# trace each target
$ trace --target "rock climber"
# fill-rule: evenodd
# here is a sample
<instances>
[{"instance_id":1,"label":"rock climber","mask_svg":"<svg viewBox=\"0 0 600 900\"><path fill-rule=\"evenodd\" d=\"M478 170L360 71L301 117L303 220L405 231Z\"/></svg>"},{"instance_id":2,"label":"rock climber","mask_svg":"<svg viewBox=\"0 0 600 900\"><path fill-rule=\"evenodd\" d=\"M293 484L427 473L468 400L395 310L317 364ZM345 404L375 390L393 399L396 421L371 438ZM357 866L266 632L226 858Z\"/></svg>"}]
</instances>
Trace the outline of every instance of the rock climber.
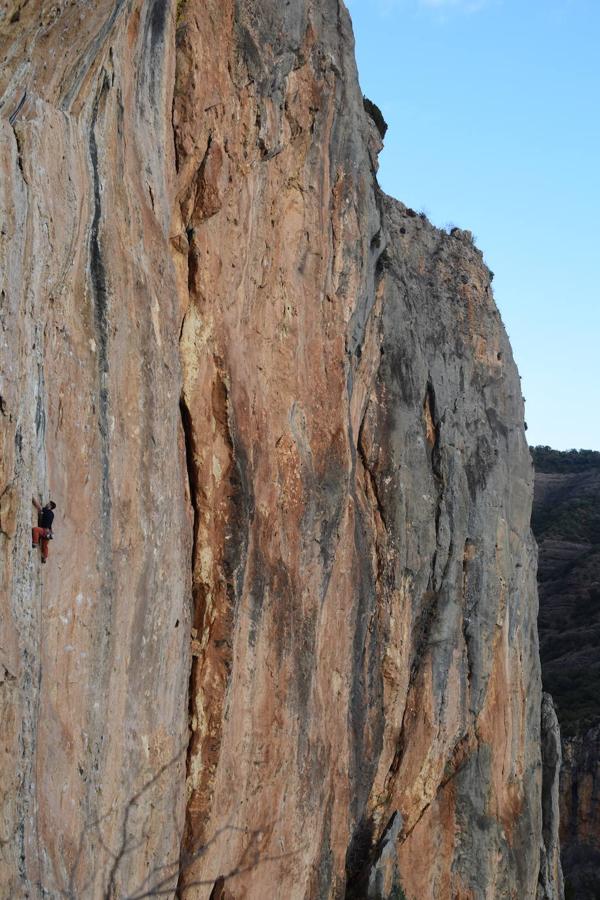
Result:
<instances>
[{"instance_id":1,"label":"rock climber","mask_svg":"<svg viewBox=\"0 0 600 900\"><path fill-rule=\"evenodd\" d=\"M44 507L37 499L32 498L32 502L38 513L38 526L32 528L32 546L36 548L41 545L42 558L41 561L44 565L48 559L49 540L53 539L52 527L54 516L53 510L57 507L53 501L49 501Z\"/></svg>"}]
</instances>

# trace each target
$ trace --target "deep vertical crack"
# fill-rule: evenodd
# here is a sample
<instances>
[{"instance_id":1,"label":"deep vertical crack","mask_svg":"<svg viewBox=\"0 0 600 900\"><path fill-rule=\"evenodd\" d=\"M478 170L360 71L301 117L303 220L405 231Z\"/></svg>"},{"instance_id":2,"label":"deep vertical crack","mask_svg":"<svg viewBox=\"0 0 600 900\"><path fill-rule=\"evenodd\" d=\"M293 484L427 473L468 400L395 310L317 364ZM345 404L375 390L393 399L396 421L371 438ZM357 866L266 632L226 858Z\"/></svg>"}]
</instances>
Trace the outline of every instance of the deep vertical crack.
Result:
<instances>
[{"instance_id":1,"label":"deep vertical crack","mask_svg":"<svg viewBox=\"0 0 600 900\"><path fill-rule=\"evenodd\" d=\"M198 524L198 475L195 463L195 445L191 415L187 404L183 395L180 400L180 412L185 449L186 467L190 500L193 510L192 558L191 556L192 568L196 555L196 547Z\"/></svg>"},{"instance_id":2,"label":"deep vertical crack","mask_svg":"<svg viewBox=\"0 0 600 900\"><path fill-rule=\"evenodd\" d=\"M96 340L96 349L98 388L98 426L100 439L101 461L101 542L105 564L110 555L112 506L110 488L109 444L109 419L108 415L109 397L108 379L109 375L108 346L109 338L107 277L100 242L99 230L102 211L96 128L100 103L105 97L109 89L108 79L105 73L101 87L93 107L90 127L89 150L93 176L93 216L90 234L90 277Z\"/></svg>"},{"instance_id":3,"label":"deep vertical crack","mask_svg":"<svg viewBox=\"0 0 600 900\"><path fill-rule=\"evenodd\" d=\"M198 529L198 475L195 463L195 445L191 415L185 399L182 393L179 406L184 440L186 471L190 501L193 509L191 568L192 595L190 599L191 605L191 622L195 621L195 614L194 565L196 557L196 549ZM188 677L187 703L188 707L188 728L185 771L186 781L189 776L193 749L193 734L191 723L194 712L194 686L197 679L198 658L190 653L190 667ZM185 820L180 840L179 863L179 871L177 877L177 883L176 896L180 896L182 885L182 879L185 872L185 848L188 837L188 829L189 825L187 804L186 802Z\"/></svg>"},{"instance_id":4,"label":"deep vertical crack","mask_svg":"<svg viewBox=\"0 0 600 900\"><path fill-rule=\"evenodd\" d=\"M105 704L110 700L111 665L113 636L114 570L112 551L112 507L110 461L111 442L109 416L110 397L109 382L109 290L101 240L102 201L101 178L96 130L101 107L105 104L110 87L108 76L104 71L98 93L93 104L89 130L89 154L92 176L92 194L93 212L89 242L89 271L96 364L96 406L101 470L98 532L98 564L100 575L100 595L105 608L103 616L104 625L95 653L94 678L98 684L107 685ZM97 704L90 711L93 739L93 760L92 771L99 773L103 755L107 745L103 724L106 716ZM90 802L97 803L98 799L92 793ZM94 791L93 778L89 783L90 790Z\"/></svg>"}]
</instances>

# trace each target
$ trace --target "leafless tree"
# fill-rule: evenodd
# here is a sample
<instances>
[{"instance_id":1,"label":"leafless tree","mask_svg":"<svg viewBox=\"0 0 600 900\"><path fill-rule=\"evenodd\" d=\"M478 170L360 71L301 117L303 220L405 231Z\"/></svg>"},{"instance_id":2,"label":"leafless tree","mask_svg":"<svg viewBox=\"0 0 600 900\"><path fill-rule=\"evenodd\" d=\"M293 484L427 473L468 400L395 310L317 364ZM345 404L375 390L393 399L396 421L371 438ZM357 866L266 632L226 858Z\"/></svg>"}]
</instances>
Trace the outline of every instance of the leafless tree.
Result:
<instances>
[{"instance_id":1,"label":"leafless tree","mask_svg":"<svg viewBox=\"0 0 600 900\"><path fill-rule=\"evenodd\" d=\"M182 897L182 891L201 886L213 886L217 892L215 896L220 898L222 888L230 880L267 862L294 856L299 850L273 855L262 854L260 847L265 828L250 830L227 824L219 829L202 845L192 850L183 850L170 862L155 866L140 885L126 894L121 891L120 878L123 864L130 855L148 842L150 833L150 812L140 828L134 822L135 814L146 801L147 794L156 787L165 773L178 763L185 753L184 749L158 770L125 804L119 831L118 847L111 847L104 834L106 823L114 818L115 810L111 810L87 823L80 837L74 862L70 868L67 886L56 891L65 900L80 900L89 896L96 874L95 867L89 863L94 846L100 846L110 862L102 891L103 900L142 900L146 898L166 896ZM185 876L221 837L228 832L238 832L245 835L249 840L236 865L216 878L185 880ZM83 860L90 875L83 883L79 881ZM172 812L174 823L179 821L174 808Z\"/></svg>"}]
</instances>

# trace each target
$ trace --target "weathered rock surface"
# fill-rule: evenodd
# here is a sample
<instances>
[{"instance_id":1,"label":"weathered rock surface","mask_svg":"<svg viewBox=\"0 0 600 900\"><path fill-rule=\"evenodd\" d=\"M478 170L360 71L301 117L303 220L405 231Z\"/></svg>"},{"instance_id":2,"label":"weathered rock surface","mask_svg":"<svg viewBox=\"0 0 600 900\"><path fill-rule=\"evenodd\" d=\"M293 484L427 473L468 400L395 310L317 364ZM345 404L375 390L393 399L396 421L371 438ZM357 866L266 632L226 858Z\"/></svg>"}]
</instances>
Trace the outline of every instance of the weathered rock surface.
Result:
<instances>
[{"instance_id":1,"label":"weathered rock surface","mask_svg":"<svg viewBox=\"0 0 600 900\"><path fill-rule=\"evenodd\" d=\"M559 452L544 448L533 448L536 469L533 526L539 542L540 641L544 683L555 699L563 737L560 806L562 859L568 895L583 900L594 900L600 890L600 505L600 454L588 452Z\"/></svg>"},{"instance_id":2,"label":"weathered rock surface","mask_svg":"<svg viewBox=\"0 0 600 900\"><path fill-rule=\"evenodd\" d=\"M141 886L152 870L177 860L183 819L189 649L190 534L184 449L180 416L179 301L169 246L174 156L170 117L174 59L172 14L160 4L4 3L1 8L1 240L2 486L10 490L10 527L0 535L2 570L0 669L2 811L0 821L0 897L125 896ZM44 570L31 547L32 493L56 500L55 538Z\"/></svg>"},{"instance_id":3,"label":"weathered rock surface","mask_svg":"<svg viewBox=\"0 0 600 900\"><path fill-rule=\"evenodd\" d=\"M384 125L359 93L349 15L338 0L131 2L5 3L1 9L2 89L2 488L0 549L3 575L0 701L3 715L0 891L8 896L141 897L160 891L188 898L338 898L345 897L472 898L558 896L555 825L542 808L541 693L536 626L535 552L529 529L532 481L518 377L490 289L490 275L468 232L445 233L378 191L374 173ZM31 492L57 501L56 539L44 571L30 548Z\"/></svg>"}]
</instances>

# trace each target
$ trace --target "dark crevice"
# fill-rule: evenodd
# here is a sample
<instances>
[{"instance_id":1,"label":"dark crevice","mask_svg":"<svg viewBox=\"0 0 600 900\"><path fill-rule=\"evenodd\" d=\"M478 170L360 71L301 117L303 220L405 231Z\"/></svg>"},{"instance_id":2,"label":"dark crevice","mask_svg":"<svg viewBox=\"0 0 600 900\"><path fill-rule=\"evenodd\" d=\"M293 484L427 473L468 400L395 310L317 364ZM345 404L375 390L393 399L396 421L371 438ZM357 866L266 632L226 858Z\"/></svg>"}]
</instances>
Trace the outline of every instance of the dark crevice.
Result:
<instances>
[{"instance_id":1,"label":"dark crevice","mask_svg":"<svg viewBox=\"0 0 600 900\"><path fill-rule=\"evenodd\" d=\"M224 896L224 892L225 880L224 876L219 876L216 880L211 891L210 895L209 900L223 900Z\"/></svg>"},{"instance_id":2,"label":"dark crevice","mask_svg":"<svg viewBox=\"0 0 600 900\"><path fill-rule=\"evenodd\" d=\"M37 390L35 415L34 417L37 443L39 447L43 447L45 443L46 423L46 415L44 401L45 388L44 379L44 369L42 365L38 363L38 369Z\"/></svg>"},{"instance_id":3,"label":"dark crevice","mask_svg":"<svg viewBox=\"0 0 600 900\"><path fill-rule=\"evenodd\" d=\"M198 606L194 577L199 525L199 474L196 464L196 444L191 413L182 390L179 403L182 433L184 442L185 460L188 494L193 513L191 551L191 555L189 560L191 593L189 598L191 629L197 624ZM196 702L195 689L199 675L198 671L201 661L197 653L193 653L190 645L189 668L187 687L187 745L185 749L185 790L190 773L195 744L195 733L192 728ZM184 330L187 313L191 303L198 266L197 254L193 245L194 229L188 219L184 226L187 240L187 295L184 314L181 319L178 340L180 346ZM185 890L185 875L189 865L189 846L192 839L188 797L185 803L185 817L179 841L179 853L177 879L175 897L183 897ZM175 82L171 107L171 123L174 155L175 170L178 174L181 166L180 150L177 129L175 123L175 111L177 99L177 85ZM176 32L175 39L175 52L177 56L177 42L178 36ZM189 636L190 642L196 633L193 629Z\"/></svg>"},{"instance_id":4,"label":"dark crevice","mask_svg":"<svg viewBox=\"0 0 600 900\"><path fill-rule=\"evenodd\" d=\"M229 478L229 519L222 564L227 586L227 593L232 612L237 601L241 596L246 568L250 529L255 513L255 502L249 467L247 452L238 435L226 377L222 368L222 360L216 359L217 378L213 387L213 415L222 432L223 439L229 450L231 459Z\"/></svg>"},{"instance_id":5,"label":"dark crevice","mask_svg":"<svg viewBox=\"0 0 600 900\"><path fill-rule=\"evenodd\" d=\"M445 482L443 474L441 451L440 447L441 425L438 415L435 391L430 378L427 383L425 395L423 402L423 414L428 455L436 491L436 501L434 521L435 525L435 548L431 563L430 588L438 591L439 587L435 575L439 548L440 524L443 507L445 490ZM446 571L449 563L449 557L445 567Z\"/></svg>"},{"instance_id":6,"label":"dark crevice","mask_svg":"<svg viewBox=\"0 0 600 900\"><path fill-rule=\"evenodd\" d=\"M194 234L194 230L191 226L186 229L186 234L188 242L188 296L192 296L195 289L194 287L199 267L199 262L197 253L193 243Z\"/></svg>"},{"instance_id":7,"label":"dark crevice","mask_svg":"<svg viewBox=\"0 0 600 900\"><path fill-rule=\"evenodd\" d=\"M17 150L17 164L24 182L28 184L27 178L26 178L23 165L23 159L22 142L16 129L13 126L13 132L15 139Z\"/></svg>"},{"instance_id":8,"label":"dark crevice","mask_svg":"<svg viewBox=\"0 0 600 900\"><path fill-rule=\"evenodd\" d=\"M185 448L187 477L188 481L190 499L194 514L192 544L192 566L196 556L196 547L198 524L198 498L199 494L198 475L195 463L195 444L192 421L190 412L183 395L180 400L180 411Z\"/></svg>"},{"instance_id":9,"label":"dark crevice","mask_svg":"<svg viewBox=\"0 0 600 900\"><path fill-rule=\"evenodd\" d=\"M472 557L472 553L471 548L474 546L468 537L464 546L462 570L462 593L463 607L462 630L466 653L467 661L467 684L470 695L473 671L473 662L471 654L471 638L469 634L470 619L467 614L469 610L468 604L469 582L469 564Z\"/></svg>"},{"instance_id":10,"label":"dark crevice","mask_svg":"<svg viewBox=\"0 0 600 900\"><path fill-rule=\"evenodd\" d=\"M376 834L374 823L367 811L367 801L372 789L374 771L365 765L367 740L373 741L369 753L372 759L378 759L381 747L380 722L371 720L365 710L381 708L379 660L375 656L379 645L377 635L370 632L374 609L373 600L377 592L377 582L385 580L385 561L380 547L376 545L377 573L366 573L359 586L353 646L353 667L349 723L354 745L354 761L356 790L353 805L354 826L346 854L345 865L345 900L358 900L367 896L369 873L373 858ZM375 472L370 462L365 440L366 407L355 438L351 417L348 418L348 442L351 454L351 469L348 487L358 512L355 527L355 545L360 558L367 558L366 541L366 523L362 521L361 506L358 500L356 479L358 459L364 469L369 500L387 535L388 529L385 507ZM366 310L360 310L360 302L355 310L346 339L346 352L350 358L347 370L347 392L349 400L353 396L354 380L353 357L360 360L368 322L372 314L387 266L384 231L380 228L372 237L370 248L372 257L374 284L373 299ZM381 196L377 193L377 203L382 219Z\"/></svg>"},{"instance_id":11,"label":"dark crevice","mask_svg":"<svg viewBox=\"0 0 600 900\"><path fill-rule=\"evenodd\" d=\"M426 438L431 466L434 477L439 483L443 480L441 468L440 449L440 425L437 408L435 391L431 380L429 380L426 387L425 397L423 403L423 413L425 422Z\"/></svg>"},{"instance_id":12,"label":"dark crevice","mask_svg":"<svg viewBox=\"0 0 600 900\"><path fill-rule=\"evenodd\" d=\"M371 817L363 817L359 822L352 835L346 855L345 865L346 871L346 887L344 900L363 900L367 895L369 874L373 853L374 824Z\"/></svg>"},{"instance_id":13,"label":"dark crevice","mask_svg":"<svg viewBox=\"0 0 600 900\"><path fill-rule=\"evenodd\" d=\"M372 574L366 571L359 584L354 629L352 679L349 718L349 726L353 739L352 763L355 774L355 795L353 799L353 816L356 823L347 850L345 862L346 885L345 900L357 900L366 896L369 868L373 850L374 826L372 818L366 813L367 801L372 789L374 772L372 765L365 765L366 759L377 760L381 749L380 722L371 720L367 711L381 708L379 662L375 657L379 645L377 635L368 632L373 609L373 599L376 594L376 585ZM352 469L348 487L358 512L355 524L354 542L359 557L367 559L366 540L366 526L362 516L356 488L357 457L361 459L362 464L373 486L374 477L366 464L366 454L361 437L364 419L359 428L358 441L354 441L352 422L348 417L348 436L352 462ZM381 516L383 509L377 493L374 498ZM348 394L352 394L352 385L349 379ZM369 744L371 753L365 752Z\"/></svg>"},{"instance_id":14,"label":"dark crevice","mask_svg":"<svg viewBox=\"0 0 600 900\"><path fill-rule=\"evenodd\" d=\"M13 112L9 117L9 124L13 127L17 117L25 102L27 96L27 92L25 91L22 96L17 106Z\"/></svg>"},{"instance_id":15,"label":"dark crevice","mask_svg":"<svg viewBox=\"0 0 600 900\"><path fill-rule=\"evenodd\" d=\"M192 546L190 565L193 586L193 578L198 530L198 499L199 495L198 486L198 474L195 462L195 442L191 415L183 395L180 399L180 411L185 450L186 470L190 500L193 511ZM194 713L195 696L194 687L197 681L197 668L199 664L199 657L190 654L190 670L188 678L188 723L192 721ZM176 895L179 897L183 888L182 879L185 873L186 861L188 855L185 848L189 837L189 824L186 813L186 821L180 844L180 863ZM189 775L194 743L194 733L188 724L188 741L186 751L186 780ZM195 592L192 585L192 623L195 619Z\"/></svg>"},{"instance_id":16,"label":"dark crevice","mask_svg":"<svg viewBox=\"0 0 600 900\"><path fill-rule=\"evenodd\" d=\"M102 210L96 127L100 105L109 91L109 81L105 73L99 93L94 103L90 128L89 149L93 180L93 216L90 235L90 276L94 321L96 336L96 353L98 372L98 426L100 438L102 480L101 485L101 526L102 545L106 563L110 554L111 536L111 503L109 457L109 390L108 386L109 368L108 354L109 330L107 278L99 235Z\"/></svg>"},{"instance_id":17,"label":"dark crevice","mask_svg":"<svg viewBox=\"0 0 600 900\"><path fill-rule=\"evenodd\" d=\"M226 632L230 636L235 618L235 607L241 596L246 573L250 527L254 516L254 500L245 449L237 438L227 383L220 358L215 358L216 377L212 386L212 414L230 454L227 497L227 528L221 563L225 584L227 608L223 612ZM205 586L195 578L195 563L197 558L200 529L200 499L202 491L197 463L197 437L194 431L192 415L183 396L180 401L180 410L185 446L186 466L190 498L194 512L192 553L191 557L192 579L192 627L198 630L199 639L205 627ZM186 821L181 839L177 897L185 888L185 876L193 860L198 856L199 848L195 846L196 826L188 803ZM188 694L188 713L190 723L198 712L196 707L198 686L200 682L203 662L201 654L191 652ZM219 647L220 660L227 675L223 696L225 696L232 667L232 644L227 636L212 645ZM193 760L206 736L189 728L186 758L186 776L190 774ZM221 740L214 736L213 746ZM218 709L212 709L213 713L218 716ZM199 790L206 790L204 783Z\"/></svg>"},{"instance_id":18,"label":"dark crevice","mask_svg":"<svg viewBox=\"0 0 600 900\"><path fill-rule=\"evenodd\" d=\"M427 588L423 595L414 629L413 649L407 694L408 699L418 677L420 664L425 656L433 628L438 616L442 594L441 589L450 564L453 550L451 541L442 577L438 581L436 574L438 555L440 548L440 524L444 504L445 484L442 465L440 443L441 425L438 415L435 391L430 378L427 384L422 406L427 450L436 493L434 518L435 544L430 564L430 570ZM404 752L405 740L405 719L408 706L407 702L402 722L398 747L391 769L393 775L398 770Z\"/></svg>"},{"instance_id":19,"label":"dark crevice","mask_svg":"<svg viewBox=\"0 0 600 900\"><path fill-rule=\"evenodd\" d=\"M369 463L363 440L364 426L365 418L363 418L359 431L357 446L358 454L368 478L371 489L376 505L376 510L386 532L388 531L388 526L383 503L380 494L376 476L371 465Z\"/></svg>"},{"instance_id":20,"label":"dark crevice","mask_svg":"<svg viewBox=\"0 0 600 900\"><path fill-rule=\"evenodd\" d=\"M96 132L99 116L105 111L106 99L111 85L105 72L99 79L100 85L91 110L88 147L92 186L92 217L89 240L89 290L91 305L91 324L96 350L96 397L93 403L97 425L100 474L97 532L97 563L100 574L100 590L98 600L104 606L102 633L95 648L92 678L99 684L109 683L108 668L111 664L113 640L114 567L112 548L112 508L110 462L111 446L109 416L110 401L109 386L109 291L101 238L102 206L101 173ZM95 793L108 743L102 728L104 717L101 704L96 704L90 712L94 737L92 745L92 769L95 774L87 785L92 802L96 802Z\"/></svg>"},{"instance_id":21,"label":"dark crevice","mask_svg":"<svg viewBox=\"0 0 600 900\"><path fill-rule=\"evenodd\" d=\"M206 146L203 157L198 168L195 180L196 197L195 200L192 221L196 221L196 217L200 207L199 200L203 200L204 190L204 182L207 164L211 148L213 141L212 132L209 132Z\"/></svg>"}]
</instances>

